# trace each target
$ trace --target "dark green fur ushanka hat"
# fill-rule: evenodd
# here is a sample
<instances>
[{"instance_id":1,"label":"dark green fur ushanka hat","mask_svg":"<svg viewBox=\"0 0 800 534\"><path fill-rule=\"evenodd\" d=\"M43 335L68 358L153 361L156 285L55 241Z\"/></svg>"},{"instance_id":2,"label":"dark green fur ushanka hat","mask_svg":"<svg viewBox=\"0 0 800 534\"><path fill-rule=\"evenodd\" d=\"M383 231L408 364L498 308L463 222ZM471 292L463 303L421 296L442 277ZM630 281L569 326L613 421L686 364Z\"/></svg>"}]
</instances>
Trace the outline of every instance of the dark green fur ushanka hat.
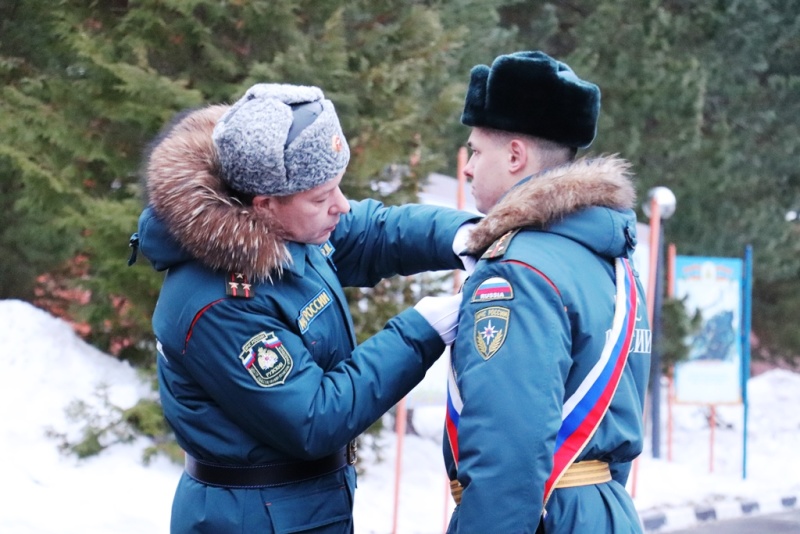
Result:
<instances>
[{"instance_id":1,"label":"dark green fur ushanka hat","mask_svg":"<svg viewBox=\"0 0 800 534\"><path fill-rule=\"evenodd\" d=\"M490 67L478 64L471 71L471 77L461 121L466 126L482 127L530 135L573 147L587 148L594 140L600 107L600 90L596 85L578 78L569 66L539 51L523 51L497 57Z\"/></svg>"}]
</instances>

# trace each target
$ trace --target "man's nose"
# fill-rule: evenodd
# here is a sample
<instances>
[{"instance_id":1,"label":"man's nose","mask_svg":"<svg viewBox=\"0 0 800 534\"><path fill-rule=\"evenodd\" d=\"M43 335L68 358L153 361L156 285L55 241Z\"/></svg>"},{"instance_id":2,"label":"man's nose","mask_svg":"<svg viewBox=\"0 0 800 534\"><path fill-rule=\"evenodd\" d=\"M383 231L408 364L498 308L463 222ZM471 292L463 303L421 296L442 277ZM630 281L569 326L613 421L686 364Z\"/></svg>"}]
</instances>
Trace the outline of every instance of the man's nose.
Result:
<instances>
[{"instance_id":1,"label":"man's nose","mask_svg":"<svg viewBox=\"0 0 800 534\"><path fill-rule=\"evenodd\" d=\"M473 172L472 159L470 158L467 163L464 167L463 172L467 180L471 180L473 177Z\"/></svg>"},{"instance_id":2,"label":"man's nose","mask_svg":"<svg viewBox=\"0 0 800 534\"><path fill-rule=\"evenodd\" d=\"M348 201L341 190L342 189L337 188L336 195L336 199L333 205L333 212L340 214L347 214L350 210L350 206Z\"/></svg>"}]
</instances>

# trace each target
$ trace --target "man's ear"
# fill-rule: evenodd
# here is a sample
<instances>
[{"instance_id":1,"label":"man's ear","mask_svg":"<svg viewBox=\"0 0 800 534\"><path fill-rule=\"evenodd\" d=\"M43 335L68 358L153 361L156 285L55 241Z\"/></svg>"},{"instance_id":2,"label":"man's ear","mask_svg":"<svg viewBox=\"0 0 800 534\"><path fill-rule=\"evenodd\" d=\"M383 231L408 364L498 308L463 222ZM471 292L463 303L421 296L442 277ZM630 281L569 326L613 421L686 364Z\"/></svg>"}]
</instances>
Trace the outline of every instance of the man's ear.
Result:
<instances>
[{"instance_id":1,"label":"man's ear","mask_svg":"<svg viewBox=\"0 0 800 534\"><path fill-rule=\"evenodd\" d=\"M269 209L269 207L272 202L273 198L266 195L257 195L253 197L253 207L257 209Z\"/></svg>"},{"instance_id":2,"label":"man's ear","mask_svg":"<svg viewBox=\"0 0 800 534\"><path fill-rule=\"evenodd\" d=\"M252 202L253 208L258 212L263 212L268 214L272 214L273 205L277 200L273 197L265 195L257 195L253 197Z\"/></svg>"},{"instance_id":3,"label":"man's ear","mask_svg":"<svg viewBox=\"0 0 800 534\"><path fill-rule=\"evenodd\" d=\"M508 170L513 174L519 172L527 166L528 160L528 153L527 146L521 139L512 139L508 145Z\"/></svg>"}]
</instances>

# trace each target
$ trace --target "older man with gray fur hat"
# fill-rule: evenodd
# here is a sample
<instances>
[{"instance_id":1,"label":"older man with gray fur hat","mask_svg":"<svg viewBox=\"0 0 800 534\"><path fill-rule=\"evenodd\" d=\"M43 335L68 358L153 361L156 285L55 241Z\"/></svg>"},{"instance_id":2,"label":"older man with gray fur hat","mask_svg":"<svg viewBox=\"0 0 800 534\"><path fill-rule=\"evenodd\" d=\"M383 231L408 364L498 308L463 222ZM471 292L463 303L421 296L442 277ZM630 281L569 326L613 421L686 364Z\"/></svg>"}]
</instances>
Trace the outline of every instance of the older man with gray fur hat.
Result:
<instances>
[{"instance_id":1,"label":"older man with gray fur hat","mask_svg":"<svg viewBox=\"0 0 800 534\"><path fill-rule=\"evenodd\" d=\"M464 171L471 183L478 209L487 214L471 234L467 250L481 258L464 286L458 333L453 349L443 452L456 505L448 533L641 533L639 518L625 487L632 461L641 453L643 444L642 414L650 360L650 333L641 287L631 261L636 239L635 194L628 163L614 156L574 159L579 148L589 148L596 134L601 95L598 86L579 78L569 66L537 50L499 56L492 64L473 67L461 122L472 128L468 143L472 153Z\"/></svg>"},{"instance_id":2,"label":"older man with gray fur hat","mask_svg":"<svg viewBox=\"0 0 800 534\"><path fill-rule=\"evenodd\" d=\"M186 455L186 466L173 501L171 531L175 533L292 532L353 532L352 507L356 481L354 439L413 388L454 337L459 296L426 298L390 320L385 329L359 345L342 286L370 287L386 276L463 267L457 251L471 214L443 208L414 205L387 208L375 200L347 201L340 188L350 151L333 106L318 87L258 83L232 106L212 106L191 112L167 130L148 155L147 184L150 204L141 215L135 243L156 269L167 272L153 317L161 402L167 420Z\"/></svg>"}]
</instances>

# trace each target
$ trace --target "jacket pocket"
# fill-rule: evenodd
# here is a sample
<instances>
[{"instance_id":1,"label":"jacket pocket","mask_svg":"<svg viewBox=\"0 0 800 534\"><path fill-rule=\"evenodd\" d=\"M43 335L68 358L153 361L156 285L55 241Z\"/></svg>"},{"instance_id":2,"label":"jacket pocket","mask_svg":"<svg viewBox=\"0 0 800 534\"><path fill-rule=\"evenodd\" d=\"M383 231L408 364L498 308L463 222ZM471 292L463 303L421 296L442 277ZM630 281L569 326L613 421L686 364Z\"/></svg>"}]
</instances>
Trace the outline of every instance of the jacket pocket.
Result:
<instances>
[{"instance_id":1,"label":"jacket pocket","mask_svg":"<svg viewBox=\"0 0 800 534\"><path fill-rule=\"evenodd\" d=\"M304 533L309 534L350 534L352 530L352 503L351 492L344 475L341 471L332 476L326 476L314 480L292 485L292 491L277 498L268 500L265 504L276 534Z\"/></svg>"}]
</instances>

